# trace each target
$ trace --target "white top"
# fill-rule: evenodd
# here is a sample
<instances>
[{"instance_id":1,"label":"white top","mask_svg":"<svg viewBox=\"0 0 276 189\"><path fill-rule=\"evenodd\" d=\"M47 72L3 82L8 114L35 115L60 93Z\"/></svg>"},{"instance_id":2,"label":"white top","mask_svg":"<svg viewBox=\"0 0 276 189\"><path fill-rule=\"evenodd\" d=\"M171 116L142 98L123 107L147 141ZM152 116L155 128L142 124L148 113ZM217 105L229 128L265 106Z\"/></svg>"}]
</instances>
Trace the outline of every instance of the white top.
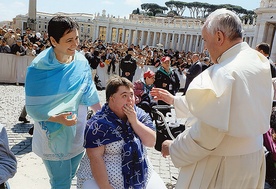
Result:
<instances>
[{"instance_id":1,"label":"white top","mask_svg":"<svg viewBox=\"0 0 276 189\"><path fill-rule=\"evenodd\" d=\"M192 117L196 123L197 119L233 137L254 137L266 132L268 130L270 122L270 117L273 93L273 89L271 81L270 66L268 59L260 53L253 49L243 42L234 46L222 54L219 60L219 64L216 64L207 69L199 75L192 81L182 102L177 99L174 104L177 116Z\"/></svg>"},{"instance_id":2,"label":"white top","mask_svg":"<svg viewBox=\"0 0 276 189\"><path fill-rule=\"evenodd\" d=\"M195 78L191 83L184 97L175 97L174 104L177 115L188 117L186 126L190 126L174 140L169 149L172 162L175 166L180 168L180 172L175 189L214 188L221 188L225 189L240 188L263 188L265 173L265 160L262 146L263 144L262 138L264 133L268 130L271 112L272 100L272 89L270 69L270 65L267 58L248 46L246 43L239 43L223 53L219 59L219 63L212 66L207 69Z\"/></svg>"},{"instance_id":3,"label":"white top","mask_svg":"<svg viewBox=\"0 0 276 189\"><path fill-rule=\"evenodd\" d=\"M109 181L111 185L112 185L114 189L123 189L124 187L124 181L122 171L122 149L124 145L124 140L119 140L121 141L116 141L105 145L105 151L103 157L105 163ZM85 154L81 161L79 168L77 172L77 176L78 180L77 184L77 188L82 188L83 183L87 180L90 180L94 178L91 171L90 166L90 161L86 154ZM147 151L145 147L144 148L144 154L148 167L148 176L146 179L146 183L148 183L151 176L152 175L153 167L147 156Z\"/></svg>"}]
</instances>

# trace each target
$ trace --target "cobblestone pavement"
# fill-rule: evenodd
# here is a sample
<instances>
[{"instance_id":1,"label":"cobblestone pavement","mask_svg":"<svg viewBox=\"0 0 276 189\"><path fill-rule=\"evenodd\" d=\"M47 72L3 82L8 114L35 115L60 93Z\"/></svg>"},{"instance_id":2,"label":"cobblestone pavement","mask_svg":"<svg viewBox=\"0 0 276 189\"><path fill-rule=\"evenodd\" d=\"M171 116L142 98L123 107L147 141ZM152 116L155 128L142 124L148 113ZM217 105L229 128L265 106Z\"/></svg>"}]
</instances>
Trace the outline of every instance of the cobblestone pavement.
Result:
<instances>
[{"instance_id":1,"label":"cobblestone pavement","mask_svg":"<svg viewBox=\"0 0 276 189\"><path fill-rule=\"evenodd\" d=\"M19 163L21 159L24 160L23 157L28 155L32 150L31 148L32 136L28 134L29 129L33 126L33 122L30 117L26 117L32 122L28 124L23 124L18 121L18 118L23 107L25 102L24 90L24 86L19 86L7 84L0 84L0 123L4 124L7 130L9 141L10 147L13 152L16 156ZM148 153L155 170L159 174L166 184L175 184L176 180L172 177L177 177L179 171L173 165L170 158L163 158L160 153L154 149L148 149ZM101 104L105 102L105 91L99 91L99 95L101 100ZM72 188L76 188L76 179L74 179L72 184ZM23 174L31 174L27 177L31 177L32 172L36 171L30 171L30 173L20 173ZM20 171L25 169L17 169ZM35 169L35 167L32 168Z\"/></svg>"}]
</instances>

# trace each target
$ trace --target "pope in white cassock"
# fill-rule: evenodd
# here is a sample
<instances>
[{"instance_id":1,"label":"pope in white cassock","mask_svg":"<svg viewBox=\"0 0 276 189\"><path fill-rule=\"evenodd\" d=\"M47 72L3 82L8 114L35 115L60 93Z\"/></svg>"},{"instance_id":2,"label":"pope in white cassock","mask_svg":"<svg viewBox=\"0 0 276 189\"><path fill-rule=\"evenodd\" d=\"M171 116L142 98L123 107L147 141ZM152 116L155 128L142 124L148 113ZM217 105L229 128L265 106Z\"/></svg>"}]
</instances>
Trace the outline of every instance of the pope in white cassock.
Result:
<instances>
[{"instance_id":1,"label":"pope in white cassock","mask_svg":"<svg viewBox=\"0 0 276 189\"><path fill-rule=\"evenodd\" d=\"M212 188L219 189L250 189L263 188L265 180L265 159L263 147L263 135L269 128L272 100L272 85L270 69L268 59L255 50L249 47L248 43L243 42L242 35L242 24L237 15L232 12L225 9L219 9L212 13L207 19L202 28L202 35L205 46L209 52L212 60L215 64L196 77L191 83L185 96L179 96L175 97L163 89L153 88L151 94L158 100L162 100L174 105L177 117L187 117L187 124L188 128L173 141L167 140L162 145L162 153L164 157L170 155L173 163L180 171L176 186L177 189L183 188L200 189Z\"/></svg>"}]
</instances>

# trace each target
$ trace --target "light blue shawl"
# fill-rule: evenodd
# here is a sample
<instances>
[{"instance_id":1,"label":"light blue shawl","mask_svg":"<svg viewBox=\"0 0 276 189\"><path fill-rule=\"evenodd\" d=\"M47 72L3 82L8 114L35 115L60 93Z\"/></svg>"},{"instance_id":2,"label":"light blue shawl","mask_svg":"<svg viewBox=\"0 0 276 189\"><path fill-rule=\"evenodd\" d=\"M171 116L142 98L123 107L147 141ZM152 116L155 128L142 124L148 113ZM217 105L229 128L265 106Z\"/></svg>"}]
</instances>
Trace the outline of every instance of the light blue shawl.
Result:
<instances>
[{"instance_id":1,"label":"light blue shawl","mask_svg":"<svg viewBox=\"0 0 276 189\"><path fill-rule=\"evenodd\" d=\"M99 102L99 98L94 84L93 84L90 67L85 57L76 51L76 53L72 62L68 64L60 64L56 58L53 48L50 47L39 54L33 61L27 71L25 86L26 98L26 109L28 114L36 121L38 121L47 134L49 147L57 157L61 158L67 155L71 148L76 132L76 125L70 127L56 123L47 121L50 116L65 112L71 112L74 114L78 114L78 107L80 104L90 106Z\"/></svg>"}]
</instances>

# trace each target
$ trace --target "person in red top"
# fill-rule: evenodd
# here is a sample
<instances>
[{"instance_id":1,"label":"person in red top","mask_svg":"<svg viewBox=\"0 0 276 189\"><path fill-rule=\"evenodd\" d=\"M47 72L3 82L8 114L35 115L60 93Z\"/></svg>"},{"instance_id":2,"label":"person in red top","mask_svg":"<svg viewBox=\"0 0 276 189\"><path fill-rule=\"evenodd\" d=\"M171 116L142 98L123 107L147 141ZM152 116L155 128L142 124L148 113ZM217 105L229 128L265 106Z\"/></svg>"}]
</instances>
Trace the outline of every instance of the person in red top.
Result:
<instances>
[{"instance_id":1,"label":"person in red top","mask_svg":"<svg viewBox=\"0 0 276 189\"><path fill-rule=\"evenodd\" d=\"M154 101L149 93L154 86L155 77L155 73L152 71L150 70L144 73L144 77L134 82L134 86L135 102L137 106L143 109L143 110L151 115L151 107L155 105L157 105L158 104Z\"/></svg>"}]
</instances>

